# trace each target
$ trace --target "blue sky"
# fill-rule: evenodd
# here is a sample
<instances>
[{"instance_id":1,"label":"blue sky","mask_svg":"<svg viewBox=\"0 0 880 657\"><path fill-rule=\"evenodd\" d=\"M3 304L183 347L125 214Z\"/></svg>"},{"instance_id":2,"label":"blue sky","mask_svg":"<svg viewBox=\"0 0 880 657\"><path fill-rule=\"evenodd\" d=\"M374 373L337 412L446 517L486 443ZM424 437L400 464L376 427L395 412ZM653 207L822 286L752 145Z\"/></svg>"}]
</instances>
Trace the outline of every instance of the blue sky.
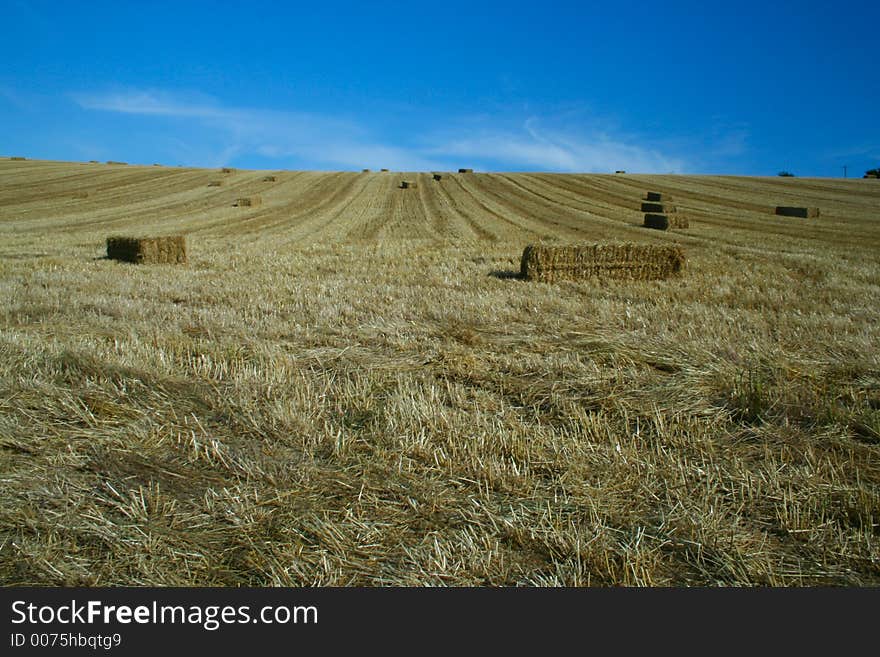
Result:
<instances>
[{"instance_id":1,"label":"blue sky","mask_svg":"<svg viewBox=\"0 0 880 657\"><path fill-rule=\"evenodd\" d=\"M0 15L6 28L0 49L0 154L63 160L120 160L132 163L284 169L358 170L365 167L404 170L447 170L463 166L496 171L695 173L774 175L783 169L804 176L854 176L880 165L880 130L876 119L880 90L876 43L880 14L878 3L784 2L457 2L223 2L96 2L0 0Z\"/></svg>"}]
</instances>

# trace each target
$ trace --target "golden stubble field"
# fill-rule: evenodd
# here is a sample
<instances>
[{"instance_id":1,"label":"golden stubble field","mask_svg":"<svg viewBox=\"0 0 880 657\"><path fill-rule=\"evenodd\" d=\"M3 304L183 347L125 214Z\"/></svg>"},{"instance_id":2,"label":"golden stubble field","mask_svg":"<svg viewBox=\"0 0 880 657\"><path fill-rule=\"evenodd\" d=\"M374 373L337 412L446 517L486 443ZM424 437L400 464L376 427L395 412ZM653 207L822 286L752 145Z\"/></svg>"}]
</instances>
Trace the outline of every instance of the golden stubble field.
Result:
<instances>
[{"instance_id":1,"label":"golden stubble field","mask_svg":"<svg viewBox=\"0 0 880 657\"><path fill-rule=\"evenodd\" d=\"M435 182L430 174L208 170L0 159L0 582L9 585L675 585L879 585L880 565L880 181L653 175L449 174ZM684 275L665 281L526 282L515 277L524 245L535 241L677 243L688 253ZM134 266L102 259L107 235L188 234L189 265ZM669 194L691 228L663 233L641 228L640 196L648 190ZM820 206L819 219L776 218L775 205ZM237 198L259 195L259 207L232 207ZM418 181L415 189L398 189L402 179Z\"/></svg>"}]
</instances>

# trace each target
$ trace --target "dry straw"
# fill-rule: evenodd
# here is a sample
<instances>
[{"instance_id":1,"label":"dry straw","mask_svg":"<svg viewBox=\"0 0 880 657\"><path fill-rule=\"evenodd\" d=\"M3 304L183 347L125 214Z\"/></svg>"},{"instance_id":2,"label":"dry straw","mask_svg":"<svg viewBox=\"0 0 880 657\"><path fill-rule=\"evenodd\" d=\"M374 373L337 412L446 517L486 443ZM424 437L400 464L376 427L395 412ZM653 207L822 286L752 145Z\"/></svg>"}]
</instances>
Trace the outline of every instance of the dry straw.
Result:
<instances>
[{"instance_id":1,"label":"dry straw","mask_svg":"<svg viewBox=\"0 0 880 657\"><path fill-rule=\"evenodd\" d=\"M782 206L777 206L775 210L776 215L789 217L812 218L817 218L820 214L819 208L812 207L810 208L804 207Z\"/></svg>"},{"instance_id":2,"label":"dry straw","mask_svg":"<svg viewBox=\"0 0 880 657\"><path fill-rule=\"evenodd\" d=\"M646 280L664 279L681 272L685 264L685 255L680 247L673 245L647 245L626 243L615 244L555 245L533 244L526 247L521 259L521 276L526 279L548 282L559 280L579 280L593 277L613 279Z\"/></svg>"},{"instance_id":3,"label":"dry straw","mask_svg":"<svg viewBox=\"0 0 880 657\"><path fill-rule=\"evenodd\" d=\"M234 203L234 206L239 207L259 207L261 204L261 197L257 196L250 197L246 197L240 198Z\"/></svg>"},{"instance_id":4,"label":"dry straw","mask_svg":"<svg viewBox=\"0 0 880 657\"><path fill-rule=\"evenodd\" d=\"M168 236L136 238L113 236L106 239L108 259L124 261L140 264L185 264L187 260L187 249L185 236Z\"/></svg>"},{"instance_id":5,"label":"dry straw","mask_svg":"<svg viewBox=\"0 0 880 657\"><path fill-rule=\"evenodd\" d=\"M418 186L416 182L407 180L403 180L405 181L401 181L400 188L402 189L415 188Z\"/></svg>"},{"instance_id":6,"label":"dry straw","mask_svg":"<svg viewBox=\"0 0 880 657\"><path fill-rule=\"evenodd\" d=\"M219 187L223 185L223 181L212 181L208 183L208 187Z\"/></svg>"}]
</instances>

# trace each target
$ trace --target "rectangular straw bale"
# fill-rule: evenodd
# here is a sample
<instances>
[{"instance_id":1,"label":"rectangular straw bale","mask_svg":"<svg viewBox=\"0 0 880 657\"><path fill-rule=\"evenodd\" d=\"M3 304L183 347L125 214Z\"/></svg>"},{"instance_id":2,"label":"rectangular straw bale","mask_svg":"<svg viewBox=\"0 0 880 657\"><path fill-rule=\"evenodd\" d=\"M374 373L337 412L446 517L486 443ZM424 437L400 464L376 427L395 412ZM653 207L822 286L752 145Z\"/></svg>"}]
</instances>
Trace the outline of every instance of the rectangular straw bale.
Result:
<instances>
[{"instance_id":1,"label":"rectangular straw bale","mask_svg":"<svg viewBox=\"0 0 880 657\"><path fill-rule=\"evenodd\" d=\"M416 182L415 181L404 180L403 182L402 180L400 186L402 189L415 188L418 186Z\"/></svg>"},{"instance_id":2,"label":"rectangular straw bale","mask_svg":"<svg viewBox=\"0 0 880 657\"><path fill-rule=\"evenodd\" d=\"M187 248L185 236L180 235L176 236L146 237L138 238L114 236L107 238L107 258L141 264L185 264L187 260Z\"/></svg>"},{"instance_id":3,"label":"rectangular straw bale","mask_svg":"<svg viewBox=\"0 0 880 657\"><path fill-rule=\"evenodd\" d=\"M646 192L644 200L651 202L662 202L662 194L658 192Z\"/></svg>"},{"instance_id":4,"label":"rectangular straw bale","mask_svg":"<svg viewBox=\"0 0 880 657\"><path fill-rule=\"evenodd\" d=\"M775 214L781 216L807 218L815 218L819 217L819 208L814 208L786 206L777 206L775 210Z\"/></svg>"},{"instance_id":5,"label":"rectangular straw bale","mask_svg":"<svg viewBox=\"0 0 880 657\"><path fill-rule=\"evenodd\" d=\"M13 156L9 158L11 159L9 160L16 161L25 161L26 159L25 157L17 156Z\"/></svg>"},{"instance_id":6,"label":"rectangular straw bale","mask_svg":"<svg viewBox=\"0 0 880 657\"><path fill-rule=\"evenodd\" d=\"M236 169L228 167L223 167L221 170L222 173L227 174L234 173Z\"/></svg>"},{"instance_id":7,"label":"rectangular straw bale","mask_svg":"<svg viewBox=\"0 0 880 657\"><path fill-rule=\"evenodd\" d=\"M531 244L524 249L521 262L521 274L524 279L550 282L561 280L579 280L593 277L604 279L652 280L663 279L681 272L685 264L685 255L680 247L673 245L648 245L628 243L611 243L607 244L555 245Z\"/></svg>"},{"instance_id":8,"label":"rectangular straw bale","mask_svg":"<svg viewBox=\"0 0 880 657\"><path fill-rule=\"evenodd\" d=\"M667 211L662 203L648 202L641 202L641 212L646 213L657 213L662 214Z\"/></svg>"},{"instance_id":9,"label":"rectangular straw bale","mask_svg":"<svg viewBox=\"0 0 880 657\"><path fill-rule=\"evenodd\" d=\"M208 183L208 187L219 187L223 185L223 181L212 181Z\"/></svg>"},{"instance_id":10,"label":"rectangular straw bale","mask_svg":"<svg viewBox=\"0 0 880 657\"><path fill-rule=\"evenodd\" d=\"M261 204L261 197L257 196L253 196L251 197L247 197L239 198L234 205L238 207L259 207Z\"/></svg>"},{"instance_id":11,"label":"rectangular straw bale","mask_svg":"<svg viewBox=\"0 0 880 657\"><path fill-rule=\"evenodd\" d=\"M436 181L438 181L442 179L442 174L436 173L434 174L433 175L433 179Z\"/></svg>"},{"instance_id":12,"label":"rectangular straw bale","mask_svg":"<svg viewBox=\"0 0 880 657\"><path fill-rule=\"evenodd\" d=\"M624 174L627 172L624 170L617 170L616 169L615 174Z\"/></svg>"},{"instance_id":13,"label":"rectangular straw bale","mask_svg":"<svg viewBox=\"0 0 880 657\"><path fill-rule=\"evenodd\" d=\"M670 222L667 215L650 213L646 213L644 217L644 226L647 227L659 230L667 230L670 226Z\"/></svg>"},{"instance_id":14,"label":"rectangular straw bale","mask_svg":"<svg viewBox=\"0 0 880 657\"><path fill-rule=\"evenodd\" d=\"M459 168L458 171L458 173L473 173L473 169L471 168Z\"/></svg>"}]
</instances>

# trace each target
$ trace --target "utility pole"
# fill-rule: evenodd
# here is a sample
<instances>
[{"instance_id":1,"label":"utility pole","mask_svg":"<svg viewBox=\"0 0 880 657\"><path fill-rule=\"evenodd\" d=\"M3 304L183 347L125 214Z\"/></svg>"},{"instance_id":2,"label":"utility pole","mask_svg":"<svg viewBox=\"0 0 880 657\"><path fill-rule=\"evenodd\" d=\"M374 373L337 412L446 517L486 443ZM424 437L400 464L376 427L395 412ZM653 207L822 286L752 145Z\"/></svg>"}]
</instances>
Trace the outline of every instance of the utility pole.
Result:
<instances>
[{"instance_id":1,"label":"utility pole","mask_svg":"<svg viewBox=\"0 0 880 657\"><path fill-rule=\"evenodd\" d=\"M847 178L847 165L843 165L844 174L844 178Z\"/></svg>"}]
</instances>

